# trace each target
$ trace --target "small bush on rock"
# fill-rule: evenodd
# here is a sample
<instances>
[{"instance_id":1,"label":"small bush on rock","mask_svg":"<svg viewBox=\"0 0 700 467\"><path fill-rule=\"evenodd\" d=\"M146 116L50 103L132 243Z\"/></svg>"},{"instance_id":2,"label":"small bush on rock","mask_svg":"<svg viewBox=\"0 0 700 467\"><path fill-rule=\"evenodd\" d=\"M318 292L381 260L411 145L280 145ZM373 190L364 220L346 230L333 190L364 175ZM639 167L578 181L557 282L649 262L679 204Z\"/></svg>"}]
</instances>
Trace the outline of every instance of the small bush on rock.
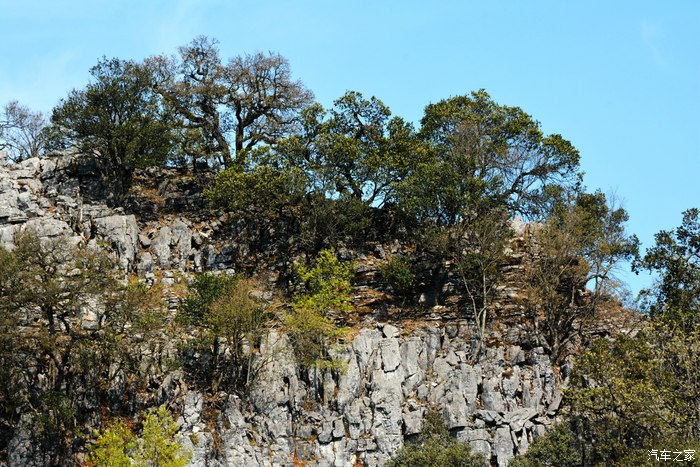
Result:
<instances>
[{"instance_id":1,"label":"small bush on rock","mask_svg":"<svg viewBox=\"0 0 700 467\"><path fill-rule=\"evenodd\" d=\"M191 456L177 440L178 426L164 405L157 408L152 408L143 415L142 427L138 436L125 421L118 420L109 425L99 436L94 444L88 457L88 461L97 467L128 467L132 466L143 467L157 466L162 467L184 467L189 461Z\"/></svg>"},{"instance_id":2,"label":"small bush on rock","mask_svg":"<svg viewBox=\"0 0 700 467\"><path fill-rule=\"evenodd\" d=\"M488 465L482 454L478 453L472 453L470 446L466 443L457 441L450 433L444 422L436 411L427 411L422 432L418 435L417 439L404 445L397 453L395 457L386 464L387 467L411 467L415 466L434 467L483 467Z\"/></svg>"},{"instance_id":3,"label":"small bush on rock","mask_svg":"<svg viewBox=\"0 0 700 467\"><path fill-rule=\"evenodd\" d=\"M297 267L297 274L306 286L306 290L297 295L290 312L285 319L298 361L304 366L333 366L333 361L329 354L329 350L344 334L343 330L336 325L336 319L344 315L352 309L350 298L352 271L352 265L338 260L333 249L327 249L321 251L312 267L301 266Z\"/></svg>"}]
</instances>

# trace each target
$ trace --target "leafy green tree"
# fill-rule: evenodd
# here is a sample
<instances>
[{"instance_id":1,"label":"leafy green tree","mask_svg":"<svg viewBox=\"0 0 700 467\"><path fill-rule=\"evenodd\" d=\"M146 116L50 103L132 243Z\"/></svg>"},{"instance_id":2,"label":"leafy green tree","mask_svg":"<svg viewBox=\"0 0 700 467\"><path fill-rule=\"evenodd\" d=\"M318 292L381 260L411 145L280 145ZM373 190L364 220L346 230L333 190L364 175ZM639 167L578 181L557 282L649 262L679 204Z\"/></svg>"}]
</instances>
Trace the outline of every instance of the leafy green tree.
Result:
<instances>
[{"instance_id":1,"label":"leafy green tree","mask_svg":"<svg viewBox=\"0 0 700 467\"><path fill-rule=\"evenodd\" d=\"M205 273L196 275L188 286L188 292L180 311L179 320L187 324L202 324L211 311L213 303L233 288L239 281L239 277L222 274Z\"/></svg>"},{"instance_id":2,"label":"leafy green tree","mask_svg":"<svg viewBox=\"0 0 700 467\"><path fill-rule=\"evenodd\" d=\"M511 215L519 214L527 218L537 218L546 214L553 201L561 197L562 193L576 188L580 180L578 151L559 135L544 136L537 122L519 108L500 105L494 102L484 90L469 95L453 97L427 106L421 124L420 135L431 147L428 157L418 163L411 175L401 185L399 202L416 217L440 225L453 225L470 214L504 206Z\"/></svg>"},{"instance_id":3,"label":"leafy green tree","mask_svg":"<svg viewBox=\"0 0 700 467\"><path fill-rule=\"evenodd\" d=\"M43 151L47 143L47 121L42 113L32 111L15 100L6 104L0 117L0 150L6 150L10 161L18 161L39 156Z\"/></svg>"},{"instance_id":4,"label":"leafy green tree","mask_svg":"<svg viewBox=\"0 0 700 467\"><path fill-rule=\"evenodd\" d=\"M200 35L185 46L179 48L179 57L155 56L145 62L154 75L154 88L180 117L182 126L196 139L210 157L215 157L227 168L235 167L241 172L247 165L247 152L260 144L272 144L291 130L297 121L299 111L311 101L312 95L300 81L293 81L287 60L278 54L258 54L234 57L224 66L219 55L218 42Z\"/></svg>"},{"instance_id":5,"label":"leafy green tree","mask_svg":"<svg viewBox=\"0 0 700 467\"><path fill-rule=\"evenodd\" d=\"M567 403L571 409L571 419L585 465L612 464L640 457L646 458L647 450L661 446L665 449L692 449L700 444L700 413L697 407L697 401L700 394L700 381L697 376L699 356L697 345L698 332L688 335L662 325L654 324L635 337L620 336L612 343L602 340L597 341L577 362L567 396Z\"/></svg>"},{"instance_id":6,"label":"leafy green tree","mask_svg":"<svg viewBox=\"0 0 700 467\"><path fill-rule=\"evenodd\" d=\"M641 293L647 309L652 316L664 316L671 322L691 328L697 323L700 310L700 227L699 212L697 207L684 212L681 226L671 231L661 231L655 235L655 245L647 250L644 256L637 259L634 264L634 269L638 271L646 269L659 275L652 289L645 290Z\"/></svg>"},{"instance_id":7,"label":"leafy green tree","mask_svg":"<svg viewBox=\"0 0 700 467\"><path fill-rule=\"evenodd\" d=\"M280 170L268 165L260 165L249 170L242 172L235 168L224 169L215 176L214 185L206 191L206 195L213 206L221 207L248 216L264 216L268 218L281 218L290 220L299 215L298 210L305 205L307 190L307 176L300 169L294 168Z\"/></svg>"},{"instance_id":8,"label":"leafy green tree","mask_svg":"<svg viewBox=\"0 0 700 467\"><path fill-rule=\"evenodd\" d=\"M129 426L122 420L116 420L99 435L88 457L88 461L98 467L120 467L124 466L151 467L183 467L188 464L191 457L191 452L186 452L184 448L177 440L178 426L167 409L163 405L157 408L150 409L144 414L139 435L135 434Z\"/></svg>"},{"instance_id":9,"label":"leafy green tree","mask_svg":"<svg viewBox=\"0 0 700 467\"><path fill-rule=\"evenodd\" d=\"M414 152L420 152L421 146L412 126L399 117L392 117L389 108L374 96L367 100L360 92L350 91L335 101L333 108L327 112L316 106L304 115L302 132L279 146L284 156L290 158L293 166L306 167L313 179L313 186L328 197L351 198L379 206L395 200L395 185L408 174Z\"/></svg>"},{"instance_id":10,"label":"leafy green tree","mask_svg":"<svg viewBox=\"0 0 700 467\"><path fill-rule=\"evenodd\" d=\"M165 110L157 94L153 93L150 86L151 76L145 68L133 62L116 59L103 59L90 71L94 81L81 90L74 90L54 109L51 117L55 146L77 147L81 152L99 157L103 162L104 173L120 185L118 189L122 190L128 186L132 169L163 164L172 157L177 137L173 120Z\"/></svg>"},{"instance_id":11,"label":"leafy green tree","mask_svg":"<svg viewBox=\"0 0 700 467\"><path fill-rule=\"evenodd\" d=\"M387 262L380 266L380 272L383 279L389 285L398 293L408 292L415 285L416 277L409 256L398 254L393 256Z\"/></svg>"},{"instance_id":12,"label":"leafy green tree","mask_svg":"<svg viewBox=\"0 0 700 467\"><path fill-rule=\"evenodd\" d=\"M335 323L336 318L340 318L352 309L350 298L352 271L352 265L338 260L333 249L321 250L312 268L302 265L298 267L297 274L307 288L295 298L292 309L285 318L298 361L305 367L333 364L329 354L329 348L336 343L344 333Z\"/></svg>"},{"instance_id":13,"label":"leafy green tree","mask_svg":"<svg viewBox=\"0 0 700 467\"><path fill-rule=\"evenodd\" d=\"M251 296L252 283L248 280L233 276L204 274L196 276L189 288L190 292L183 305L181 322L195 326L195 338L185 349L185 358L189 362L184 366L196 380L195 383L201 385L215 393L223 387L247 390L267 361L256 352L266 340L270 331L271 316L264 308L260 302Z\"/></svg>"},{"instance_id":14,"label":"leafy green tree","mask_svg":"<svg viewBox=\"0 0 700 467\"><path fill-rule=\"evenodd\" d=\"M568 458L568 465L641 465L649 462L649 450L683 451L700 449L700 348L700 323L692 294L695 257L691 252L700 237L700 230L695 228L696 211L691 210L685 213L683 225L676 230L658 233L656 245L648 249L644 258L638 258L635 267L647 267L659 274L659 288L656 294L646 293L646 305L652 310L649 319L628 335L621 335L613 340L601 339L594 341L576 361L564 399L565 424L536 442L522 459L515 461L515 465L557 465L557 460ZM602 238L599 233L614 210L606 212L599 195L590 195L584 204L588 216L577 216L579 224L588 235L584 244L595 250L611 252L615 249L594 244ZM611 231L621 233L620 226L613 223ZM618 212L618 220L626 217ZM560 453L552 452L559 447Z\"/></svg>"},{"instance_id":15,"label":"leafy green tree","mask_svg":"<svg viewBox=\"0 0 700 467\"><path fill-rule=\"evenodd\" d=\"M572 351L573 347L587 331L588 327L595 323L596 311L607 304L611 304L619 295L621 284L615 277L615 270L623 260L631 260L637 254L638 244L637 237L626 234L624 225L629 217L624 209L609 206L604 194L598 192L593 194L579 194L572 202L558 205L548 220L534 235L534 256L529 263L526 271L525 304L530 313L536 332L543 337L542 343L556 362L562 362Z\"/></svg>"},{"instance_id":16,"label":"leafy green tree","mask_svg":"<svg viewBox=\"0 0 700 467\"><path fill-rule=\"evenodd\" d=\"M438 467L481 467L489 465L483 455L472 453L468 443L457 441L449 432L444 422L436 412L428 410L424 422L424 428L415 440L407 442L386 465L390 467L410 467L415 466Z\"/></svg>"}]
</instances>

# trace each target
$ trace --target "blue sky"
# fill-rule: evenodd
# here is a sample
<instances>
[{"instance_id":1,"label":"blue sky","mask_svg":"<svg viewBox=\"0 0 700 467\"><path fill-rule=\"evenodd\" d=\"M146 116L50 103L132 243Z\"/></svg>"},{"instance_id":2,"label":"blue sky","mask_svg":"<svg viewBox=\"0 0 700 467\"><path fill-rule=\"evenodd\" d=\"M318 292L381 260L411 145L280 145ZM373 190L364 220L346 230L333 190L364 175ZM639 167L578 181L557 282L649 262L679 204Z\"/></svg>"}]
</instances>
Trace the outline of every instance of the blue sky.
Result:
<instances>
[{"instance_id":1,"label":"blue sky","mask_svg":"<svg viewBox=\"0 0 700 467\"><path fill-rule=\"evenodd\" d=\"M677 227L683 210L700 204L700 1L433 1L276 1L186 0L166 1L74 1L0 0L0 105L14 98L34 109L48 112L70 89L85 86L89 69L101 56L138 59L161 53L171 53L201 33L219 39L223 58L258 51L277 51L289 59L294 75L305 83L326 106L349 89L380 97L396 114L417 122L426 104L484 87L498 103L520 107L540 121L545 133L560 133L581 151L586 186L616 194L630 214L629 231L637 234L646 246L652 245L655 231ZM650 279L624 276L634 290L647 285Z\"/></svg>"}]
</instances>

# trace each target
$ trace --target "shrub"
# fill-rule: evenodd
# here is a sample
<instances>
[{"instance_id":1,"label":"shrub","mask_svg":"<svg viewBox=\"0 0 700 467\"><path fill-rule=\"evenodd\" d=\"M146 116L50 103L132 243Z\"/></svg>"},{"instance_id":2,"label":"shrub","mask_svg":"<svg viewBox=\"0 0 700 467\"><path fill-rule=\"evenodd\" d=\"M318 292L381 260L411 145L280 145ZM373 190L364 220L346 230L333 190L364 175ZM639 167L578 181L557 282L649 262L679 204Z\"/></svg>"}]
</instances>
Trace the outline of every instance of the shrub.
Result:
<instances>
[{"instance_id":1,"label":"shrub","mask_svg":"<svg viewBox=\"0 0 700 467\"><path fill-rule=\"evenodd\" d=\"M535 467L548 466L581 465L581 454L579 445L574 434L571 429L569 423L564 422L555 426L542 436L538 437L529 448L526 453L513 459L509 465L512 467Z\"/></svg>"},{"instance_id":2,"label":"shrub","mask_svg":"<svg viewBox=\"0 0 700 467\"><path fill-rule=\"evenodd\" d=\"M393 288L396 292L401 293L406 292L414 286L416 279L414 271L413 271L410 259L403 255L399 254L394 256L387 262L383 264L380 268L381 275L385 282Z\"/></svg>"},{"instance_id":3,"label":"shrub","mask_svg":"<svg viewBox=\"0 0 700 467\"><path fill-rule=\"evenodd\" d=\"M184 324L201 324L205 321L205 316L210 312L212 305L219 297L235 286L239 279L235 276L219 275L210 273L198 274L188 286L188 294L182 305L178 320Z\"/></svg>"},{"instance_id":4,"label":"shrub","mask_svg":"<svg viewBox=\"0 0 700 467\"><path fill-rule=\"evenodd\" d=\"M396 452L396 456L387 463L386 467L411 467L415 466L436 467L481 467L489 465L481 453L474 454L467 443L459 442L451 436L445 423L435 411L427 411L423 430L414 442L409 442Z\"/></svg>"},{"instance_id":5,"label":"shrub","mask_svg":"<svg viewBox=\"0 0 700 467\"><path fill-rule=\"evenodd\" d=\"M164 405L157 408L152 408L144 414L140 435L136 435L126 422L118 420L109 425L98 437L95 443L90 450L88 461L98 467L126 467L130 466L147 467L153 466L166 467L185 467L191 458L191 452L186 452L181 444L177 440L177 434L179 430L175 421Z\"/></svg>"},{"instance_id":6,"label":"shrub","mask_svg":"<svg viewBox=\"0 0 700 467\"><path fill-rule=\"evenodd\" d=\"M304 366L325 366L334 364L328 353L329 348L343 336L343 330L336 325L335 318L344 315L352 309L350 298L352 271L352 265L338 260L333 249L321 250L314 265L310 268L303 266L297 267L297 274L307 288L295 298L291 312L286 315L286 321L298 361Z\"/></svg>"},{"instance_id":7,"label":"shrub","mask_svg":"<svg viewBox=\"0 0 700 467\"><path fill-rule=\"evenodd\" d=\"M203 274L196 277L190 286L190 293L185 301L179 321L196 327L197 335L184 349L186 356L186 368L191 376L195 376L195 382L203 385L215 392L224 386L230 388L248 388L264 363L254 352L268 333L271 316L250 294L252 286L251 281L230 276L219 276L211 274Z\"/></svg>"}]
</instances>

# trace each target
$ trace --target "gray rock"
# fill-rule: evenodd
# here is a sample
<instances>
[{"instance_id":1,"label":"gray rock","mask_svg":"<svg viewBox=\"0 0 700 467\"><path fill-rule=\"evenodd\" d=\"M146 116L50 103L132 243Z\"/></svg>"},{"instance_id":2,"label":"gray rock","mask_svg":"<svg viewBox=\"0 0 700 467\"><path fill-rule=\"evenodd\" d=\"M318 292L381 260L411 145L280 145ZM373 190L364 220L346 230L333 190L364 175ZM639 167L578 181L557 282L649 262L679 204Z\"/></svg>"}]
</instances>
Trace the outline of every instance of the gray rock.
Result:
<instances>
[{"instance_id":1,"label":"gray rock","mask_svg":"<svg viewBox=\"0 0 700 467\"><path fill-rule=\"evenodd\" d=\"M443 413L444 418L449 429L464 427L469 424L470 416L469 409L465 400L462 394L456 391L447 391L446 396L442 399Z\"/></svg>"},{"instance_id":2,"label":"gray rock","mask_svg":"<svg viewBox=\"0 0 700 467\"><path fill-rule=\"evenodd\" d=\"M166 226L161 228L157 236L153 240L151 246L151 251L158 261L158 266L162 269L169 269L171 266L171 250L170 246L172 241L172 233L169 227Z\"/></svg>"},{"instance_id":3,"label":"gray rock","mask_svg":"<svg viewBox=\"0 0 700 467\"><path fill-rule=\"evenodd\" d=\"M153 262L152 255L148 252L141 254L141 256L138 264L137 265L137 274L142 275L153 271Z\"/></svg>"},{"instance_id":4,"label":"gray rock","mask_svg":"<svg viewBox=\"0 0 700 467\"><path fill-rule=\"evenodd\" d=\"M490 410L498 412L504 412L504 405L503 396L500 390L501 379L498 377L494 377L483 380L483 392L481 396L482 405L485 410Z\"/></svg>"},{"instance_id":5,"label":"gray rock","mask_svg":"<svg viewBox=\"0 0 700 467\"><path fill-rule=\"evenodd\" d=\"M490 425L501 425L503 422L503 418L498 412L491 410L478 410L473 414L481 420Z\"/></svg>"},{"instance_id":6,"label":"gray rock","mask_svg":"<svg viewBox=\"0 0 700 467\"><path fill-rule=\"evenodd\" d=\"M318 433L318 438L319 442L325 444L331 442L333 438L333 422L329 421L325 421L322 425Z\"/></svg>"},{"instance_id":7,"label":"gray rock","mask_svg":"<svg viewBox=\"0 0 700 467\"><path fill-rule=\"evenodd\" d=\"M385 372L391 372L397 369L401 362L401 357L398 339L392 338L390 339L384 339L379 342L379 348L381 352L382 362L382 367Z\"/></svg>"},{"instance_id":8,"label":"gray rock","mask_svg":"<svg viewBox=\"0 0 700 467\"><path fill-rule=\"evenodd\" d=\"M338 393L336 399L338 410L342 412L347 405L352 400L359 395L362 381L359 367L355 354L350 351L348 356L344 359L340 360L348 363L344 371L340 375L338 387Z\"/></svg>"},{"instance_id":9,"label":"gray rock","mask_svg":"<svg viewBox=\"0 0 700 467\"><path fill-rule=\"evenodd\" d=\"M403 412L403 416L404 434L409 435L417 434L421 432L423 427L423 420L424 410L420 407L410 408L406 407Z\"/></svg>"},{"instance_id":10,"label":"gray rock","mask_svg":"<svg viewBox=\"0 0 700 467\"><path fill-rule=\"evenodd\" d=\"M507 466L509 462L514 456L514 446L511 435L510 428L506 426L497 429L494 439L494 445L493 447L497 461L498 466Z\"/></svg>"},{"instance_id":11,"label":"gray rock","mask_svg":"<svg viewBox=\"0 0 700 467\"><path fill-rule=\"evenodd\" d=\"M560 389L556 389L553 395L552 400L547 408L547 415L554 416L557 412L561 404L563 397L563 393Z\"/></svg>"},{"instance_id":12,"label":"gray rock","mask_svg":"<svg viewBox=\"0 0 700 467\"><path fill-rule=\"evenodd\" d=\"M538 411L533 408L521 408L504 414L504 421L509 424L512 431L517 433L522 430L526 422L534 418L538 415Z\"/></svg>"},{"instance_id":13,"label":"gray rock","mask_svg":"<svg viewBox=\"0 0 700 467\"><path fill-rule=\"evenodd\" d=\"M172 224L171 228L173 248L177 254L177 265L180 270L184 270L186 263L192 252L192 232L186 223L179 219L178 219Z\"/></svg>"},{"instance_id":14,"label":"gray rock","mask_svg":"<svg viewBox=\"0 0 700 467\"><path fill-rule=\"evenodd\" d=\"M388 324L384 324L382 328L382 330L384 337L389 338L398 338L400 335L400 330L396 327L392 325Z\"/></svg>"},{"instance_id":15,"label":"gray rock","mask_svg":"<svg viewBox=\"0 0 700 467\"><path fill-rule=\"evenodd\" d=\"M138 235L140 245L144 248L147 248L151 246L151 240L148 235L144 234L139 234L139 237Z\"/></svg>"},{"instance_id":16,"label":"gray rock","mask_svg":"<svg viewBox=\"0 0 700 467\"><path fill-rule=\"evenodd\" d=\"M138 236L138 228L135 215L113 215L111 216L94 219L94 223L98 234L115 248L121 263L125 270L130 270L134 263L137 246Z\"/></svg>"}]
</instances>

